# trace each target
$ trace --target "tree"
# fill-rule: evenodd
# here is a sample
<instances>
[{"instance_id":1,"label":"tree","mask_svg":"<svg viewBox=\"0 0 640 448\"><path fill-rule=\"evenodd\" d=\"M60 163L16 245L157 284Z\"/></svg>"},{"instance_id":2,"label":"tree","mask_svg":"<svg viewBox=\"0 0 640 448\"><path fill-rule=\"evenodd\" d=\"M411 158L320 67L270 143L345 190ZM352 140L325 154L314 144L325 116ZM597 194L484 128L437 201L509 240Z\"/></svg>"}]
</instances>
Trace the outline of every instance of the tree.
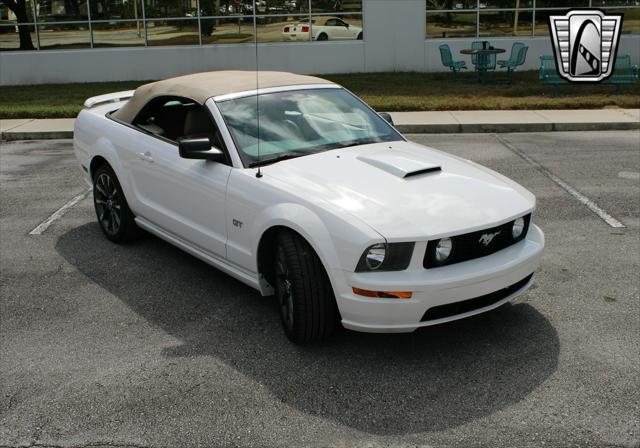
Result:
<instances>
[{"instance_id":1,"label":"tree","mask_svg":"<svg viewBox=\"0 0 640 448\"><path fill-rule=\"evenodd\" d=\"M111 18L112 11L109 10L109 4L108 0L91 0L89 1L92 19L107 19ZM129 18L127 17L120 17L123 18Z\"/></svg>"},{"instance_id":2,"label":"tree","mask_svg":"<svg viewBox=\"0 0 640 448\"><path fill-rule=\"evenodd\" d=\"M27 10L26 0L4 0L5 5L15 14L19 25L18 25L20 44L20 50L33 50L34 48L31 37L30 26L25 24L29 22Z\"/></svg>"},{"instance_id":3,"label":"tree","mask_svg":"<svg viewBox=\"0 0 640 448\"><path fill-rule=\"evenodd\" d=\"M76 18L74 19L79 19L81 18L80 13L80 8L78 0L64 0L64 6L66 15L69 16Z\"/></svg>"}]
</instances>

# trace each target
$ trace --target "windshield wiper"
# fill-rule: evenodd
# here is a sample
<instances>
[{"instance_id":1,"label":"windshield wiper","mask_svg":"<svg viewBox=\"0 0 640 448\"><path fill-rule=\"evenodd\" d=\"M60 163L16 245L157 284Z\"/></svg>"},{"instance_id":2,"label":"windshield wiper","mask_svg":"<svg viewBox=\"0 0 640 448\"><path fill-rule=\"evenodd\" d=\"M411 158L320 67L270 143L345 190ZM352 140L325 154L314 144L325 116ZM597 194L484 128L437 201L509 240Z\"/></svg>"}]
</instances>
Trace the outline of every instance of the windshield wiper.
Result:
<instances>
[{"instance_id":1,"label":"windshield wiper","mask_svg":"<svg viewBox=\"0 0 640 448\"><path fill-rule=\"evenodd\" d=\"M286 160L297 158L303 156L308 155L311 153L303 152L290 152L288 153L282 154L276 157L271 158L257 161L253 162L248 165L251 168L275 163Z\"/></svg>"},{"instance_id":2,"label":"windshield wiper","mask_svg":"<svg viewBox=\"0 0 640 448\"><path fill-rule=\"evenodd\" d=\"M329 150L335 149L339 149L357 146L385 141L379 138L368 138L366 139L354 140L344 144L334 143L318 146L307 151L301 152L288 152L272 158L256 161L249 164L248 167L252 168L262 166L300 157L315 154Z\"/></svg>"},{"instance_id":3,"label":"windshield wiper","mask_svg":"<svg viewBox=\"0 0 640 448\"><path fill-rule=\"evenodd\" d=\"M335 142L327 144L314 147L312 151L308 152L311 154L332 150L340 149L374 143L383 141L379 139L363 139L361 140L352 140L345 143Z\"/></svg>"}]
</instances>

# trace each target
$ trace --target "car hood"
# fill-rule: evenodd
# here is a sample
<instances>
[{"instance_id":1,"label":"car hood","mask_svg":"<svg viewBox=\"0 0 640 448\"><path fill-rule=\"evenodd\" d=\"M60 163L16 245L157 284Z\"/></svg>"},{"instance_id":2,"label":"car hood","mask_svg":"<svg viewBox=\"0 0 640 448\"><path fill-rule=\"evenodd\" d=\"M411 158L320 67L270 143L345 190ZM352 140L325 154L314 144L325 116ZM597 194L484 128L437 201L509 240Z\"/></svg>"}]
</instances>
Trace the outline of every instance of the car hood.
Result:
<instances>
[{"instance_id":1,"label":"car hood","mask_svg":"<svg viewBox=\"0 0 640 448\"><path fill-rule=\"evenodd\" d=\"M316 203L330 203L347 214L360 219L390 241L431 239L479 230L501 224L531 211L535 205L535 197L518 184L495 172L469 161L410 142L389 142L329 151L277 163L263 168L264 175L277 179L289 192Z\"/></svg>"}]
</instances>

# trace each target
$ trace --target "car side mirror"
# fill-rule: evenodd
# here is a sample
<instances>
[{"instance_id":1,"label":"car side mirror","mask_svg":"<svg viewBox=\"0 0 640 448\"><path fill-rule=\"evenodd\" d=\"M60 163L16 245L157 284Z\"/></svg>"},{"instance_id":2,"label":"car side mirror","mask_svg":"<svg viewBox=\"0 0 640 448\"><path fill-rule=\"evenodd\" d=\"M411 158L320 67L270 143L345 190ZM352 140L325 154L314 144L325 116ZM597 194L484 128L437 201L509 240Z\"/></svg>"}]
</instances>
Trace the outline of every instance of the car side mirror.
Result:
<instances>
[{"instance_id":1,"label":"car side mirror","mask_svg":"<svg viewBox=\"0 0 640 448\"><path fill-rule=\"evenodd\" d=\"M345 26L347 29L350 28L350 24L346 23L345 22Z\"/></svg>"},{"instance_id":2,"label":"car side mirror","mask_svg":"<svg viewBox=\"0 0 640 448\"><path fill-rule=\"evenodd\" d=\"M184 139L179 141L179 156L186 159L206 160L221 163L226 163L226 157L222 150L213 146L208 138L200 138L196 139Z\"/></svg>"},{"instance_id":3,"label":"car side mirror","mask_svg":"<svg viewBox=\"0 0 640 448\"><path fill-rule=\"evenodd\" d=\"M389 123L389 124L394 125L394 123L392 117L389 113L384 112L380 112L379 114L383 119Z\"/></svg>"}]
</instances>

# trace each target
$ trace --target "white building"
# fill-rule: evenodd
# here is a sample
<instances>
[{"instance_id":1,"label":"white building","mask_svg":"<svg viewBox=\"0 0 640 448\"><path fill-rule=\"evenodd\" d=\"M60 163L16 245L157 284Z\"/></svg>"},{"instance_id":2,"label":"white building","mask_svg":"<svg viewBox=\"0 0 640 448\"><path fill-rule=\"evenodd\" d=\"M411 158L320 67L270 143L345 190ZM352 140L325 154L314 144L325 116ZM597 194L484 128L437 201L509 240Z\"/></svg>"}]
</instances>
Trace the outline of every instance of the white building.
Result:
<instances>
[{"instance_id":1,"label":"white building","mask_svg":"<svg viewBox=\"0 0 640 448\"><path fill-rule=\"evenodd\" d=\"M25 0L26 19L21 22L0 2L0 85L154 79L201 71L220 69L254 69L256 65L254 39L258 39L258 64L260 68L318 74L332 73L392 71L446 71L441 62L438 45L448 43L456 59L470 59L458 51L470 47L473 40L489 40L494 47L509 50L513 42L522 41L530 47L524 70L538 68L540 55L552 53L547 21L549 15L564 11L569 7L601 7L607 12L621 12L625 14L619 53L630 53L636 65L640 54L640 2L635 0L262 0L257 3L255 18L251 0ZM336 17L353 31L363 29L358 33L340 33L340 28L326 28L327 20L340 24ZM296 38L282 35L286 27Z\"/></svg>"}]
</instances>

